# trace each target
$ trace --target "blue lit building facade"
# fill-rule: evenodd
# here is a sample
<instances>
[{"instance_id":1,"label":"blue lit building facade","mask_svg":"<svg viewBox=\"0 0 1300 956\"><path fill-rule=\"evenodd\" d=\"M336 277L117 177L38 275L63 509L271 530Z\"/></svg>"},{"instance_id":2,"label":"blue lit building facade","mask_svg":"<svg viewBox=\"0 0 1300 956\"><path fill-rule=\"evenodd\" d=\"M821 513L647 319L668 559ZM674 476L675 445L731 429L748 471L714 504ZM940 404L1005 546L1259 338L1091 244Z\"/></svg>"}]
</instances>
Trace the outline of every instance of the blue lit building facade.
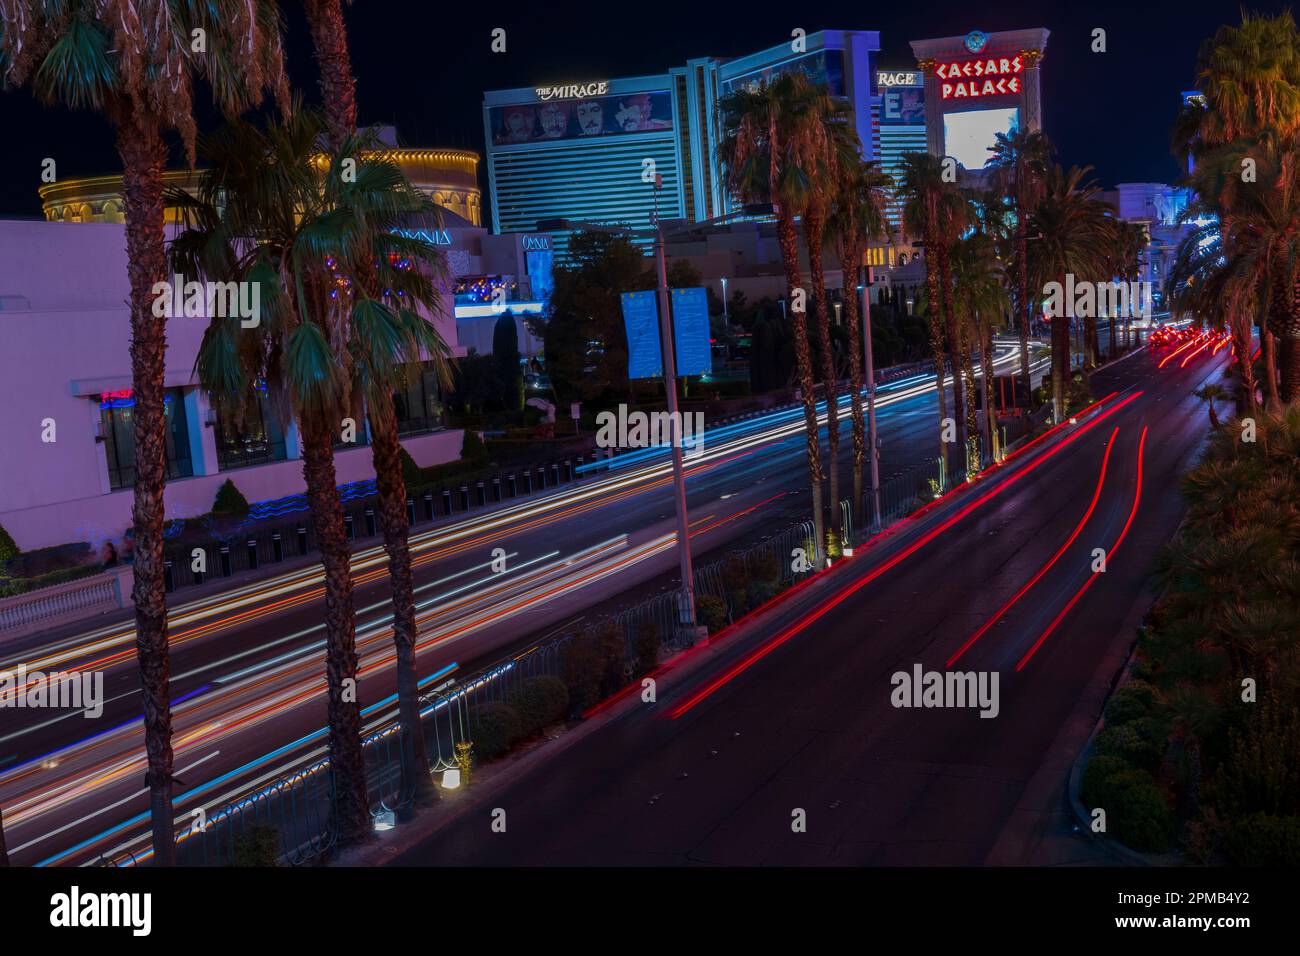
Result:
<instances>
[{"instance_id":1,"label":"blue lit building facade","mask_svg":"<svg viewBox=\"0 0 1300 956\"><path fill-rule=\"evenodd\" d=\"M655 204L654 173L662 177L657 210L664 220L708 221L735 209L723 185L717 150L718 100L733 88L761 82L788 69L800 69L847 101L868 159L877 156L876 120L880 104L873 64L879 45L879 32L826 30L738 58L702 57L655 75L615 79L594 77L560 84L486 92L483 102L492 230L497 233L530 232L551 218L627 226L646 247ZM553 231L555 254L561 258L567 247L567 234Z\"/></svg>"}]
</instances>

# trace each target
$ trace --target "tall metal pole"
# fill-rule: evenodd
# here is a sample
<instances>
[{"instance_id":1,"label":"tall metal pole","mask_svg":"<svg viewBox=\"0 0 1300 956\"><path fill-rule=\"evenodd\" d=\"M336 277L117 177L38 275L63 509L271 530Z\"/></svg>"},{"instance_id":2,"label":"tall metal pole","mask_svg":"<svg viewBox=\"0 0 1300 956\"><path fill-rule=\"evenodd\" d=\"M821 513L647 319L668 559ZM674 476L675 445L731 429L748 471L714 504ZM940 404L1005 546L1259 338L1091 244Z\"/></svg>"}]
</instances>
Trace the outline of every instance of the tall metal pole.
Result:
<instances>
[{"instance_id":1,"label":"tall metal pole","mask_svg":"<svg viewBox=\"0 0 1300 956\"><path fill-rule=\"evenodd\" d=\"M874 372L871 311L869 290L872 284L872 267L868 266L866 272L866 280L862 290L862 313L864 321L864 331L863 335L867 384L868 420L871 471L870 472L873 519L875 530L881 529L881 511L879 469L879 456L875 407L875 396L876 390Z\"/></svg>"},{"instance_id":2,"label":"tall metal pole","mask_svg":"<svg viewBox=\"0 0 1300 956\"><path fill-rule=\"evenodd\" d=\"M696 627L696 619L693 574L688 528L688 516L684 476L681 423L678 410L674 339L672 327L666 265L664 236L657 210L658 192L662 184L662 176L656 175L654 187L654 223L656 231L655 250L657 265L661 351L668 410L672 434L671 453L682 592L679 623L687 627Z\"/></svg>"}]
</instances>

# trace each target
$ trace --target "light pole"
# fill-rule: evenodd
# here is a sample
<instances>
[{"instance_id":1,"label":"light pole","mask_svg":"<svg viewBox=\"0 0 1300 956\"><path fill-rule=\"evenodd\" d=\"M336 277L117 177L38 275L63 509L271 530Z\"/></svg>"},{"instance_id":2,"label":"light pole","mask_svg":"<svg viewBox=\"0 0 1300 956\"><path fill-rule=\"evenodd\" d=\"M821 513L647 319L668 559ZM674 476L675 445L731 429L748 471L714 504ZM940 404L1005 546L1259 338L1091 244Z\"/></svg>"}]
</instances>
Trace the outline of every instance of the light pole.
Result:
<instances>
[{"instance_id":1,"label":"light pole","mask_svg":"<svg viewBox=\"0 0 1300 956\"><path fill-rule=\"evenodd\" d=\"M681 424L678 411L675 354L675 342L672 326L666 265L664 234L658 213L658 198L663 176L656 174L653 187L654 201L655 254L657 266L661 350L667 405L672 436L670 440L682 593L679 611L679 625L690 628L697 627L692 562L690 547L687 503L685 490Z\"/></svg>"},{"instance_id":2,"label":"light pole","mask_svg":"<svg viewBox=\"0 0 1300 956\"><path fill-rule=\"evenodd\" d=\"M872 501L873 525L878 532L881 526L881 512L877 430L875 410L875 391L871 311L869 290L873 282L872 266L867 266L865 283L862 287L862 312L864 323L863 337L865 365L867 385L868 422L871 468L870 472Z\"/></svg>"},{"instance_id":3,"label":"light pole","mask_svg":"<svg viewBox=\"0 0 1300 956\"><path fill-rule=\"evenodd\" d=\"M725 277L721 277L722 295L724 310L724 320L729 326L729 312L727 288L729 278Z\"/></svg>"}]
</instances>

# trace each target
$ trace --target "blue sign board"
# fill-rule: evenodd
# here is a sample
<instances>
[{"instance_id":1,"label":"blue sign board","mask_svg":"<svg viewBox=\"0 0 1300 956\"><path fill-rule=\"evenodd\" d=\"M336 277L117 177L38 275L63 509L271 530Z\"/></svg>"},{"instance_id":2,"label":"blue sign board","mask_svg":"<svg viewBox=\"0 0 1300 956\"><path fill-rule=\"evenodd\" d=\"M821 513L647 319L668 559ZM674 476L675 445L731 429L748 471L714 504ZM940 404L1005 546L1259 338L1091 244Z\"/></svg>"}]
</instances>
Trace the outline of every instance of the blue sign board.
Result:
<instances>
[{"instance_id":1,"label":"blue sign board","mask_svg":"<svg viewBox=\"0 0 1300 956\"><path fill-rule=\"evenodd\" d=\"M623 293L621 299L628 345L629 366L628 375L630 379L652 378L662 375L658 314L655 290Z\"/></svg>"},{"instance_id":2,"label":"blue sign board","mask_svg":"<svg viewBox=\"0 0 1300 956\"><path fill-rule=\"evenodd\" d=\"M676 369L678 376L702 375L711 372L711 348L707 293L704 288L670 289L674 328ZM621 294L621 299L628 344L629 379L651 378L662 376L657 293L651 290Z\"/></svg>"},{"instance_id":3,"label":"blue sign board","mask_svg":"<svg viewBox=\"0 0 1300 956\"><path fill-rule=\"evenodd\" d=\"M670 289L675 345L676 371L678 376L704 375L711 372L711 348L707 293L704 288Z\"/></svg>"}]
</instances>

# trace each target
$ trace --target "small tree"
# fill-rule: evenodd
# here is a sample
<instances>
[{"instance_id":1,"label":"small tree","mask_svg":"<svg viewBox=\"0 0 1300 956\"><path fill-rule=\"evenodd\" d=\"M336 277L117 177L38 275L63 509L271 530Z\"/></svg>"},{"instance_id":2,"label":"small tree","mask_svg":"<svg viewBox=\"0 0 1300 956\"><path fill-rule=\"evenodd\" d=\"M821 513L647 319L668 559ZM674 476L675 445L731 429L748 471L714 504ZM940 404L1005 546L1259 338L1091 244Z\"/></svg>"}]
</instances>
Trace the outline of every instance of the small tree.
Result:
<instances>
[{"instance_id":1,"label":"small tree","mask_svg":"<svg viewBox=\"0 0 1300 956\"><path fill-rule=\"evenodd\" d=\"M20 550L17 546L14 540L4 527L0 524L0 569L20 554Z\"/></svg>"},{"instance_id":2,"label":"small tree","mask_svg":"<svg viewBox=\"0 0 1300 956\"><path fill-rule=\"evenodd\" d=\"M249 512L250 504L231 479L227 479L219 488L216 494L212 510L214 515L236 517L245 517Z\"/></svg>"},{"instance_id":3,"label":"small tree","mask_svg":"<svg viewBox=\"0 0 1300 956\"><path fill-rule=\"evenodd\" d=\"M523 378L515 316L511 311L506 311L498 319L494 326L493 343L493 357L497 366L498 377L503 388L501 399L504 405L513 412L523 409L524 399Z\"/></svg>"}]
</instances>

